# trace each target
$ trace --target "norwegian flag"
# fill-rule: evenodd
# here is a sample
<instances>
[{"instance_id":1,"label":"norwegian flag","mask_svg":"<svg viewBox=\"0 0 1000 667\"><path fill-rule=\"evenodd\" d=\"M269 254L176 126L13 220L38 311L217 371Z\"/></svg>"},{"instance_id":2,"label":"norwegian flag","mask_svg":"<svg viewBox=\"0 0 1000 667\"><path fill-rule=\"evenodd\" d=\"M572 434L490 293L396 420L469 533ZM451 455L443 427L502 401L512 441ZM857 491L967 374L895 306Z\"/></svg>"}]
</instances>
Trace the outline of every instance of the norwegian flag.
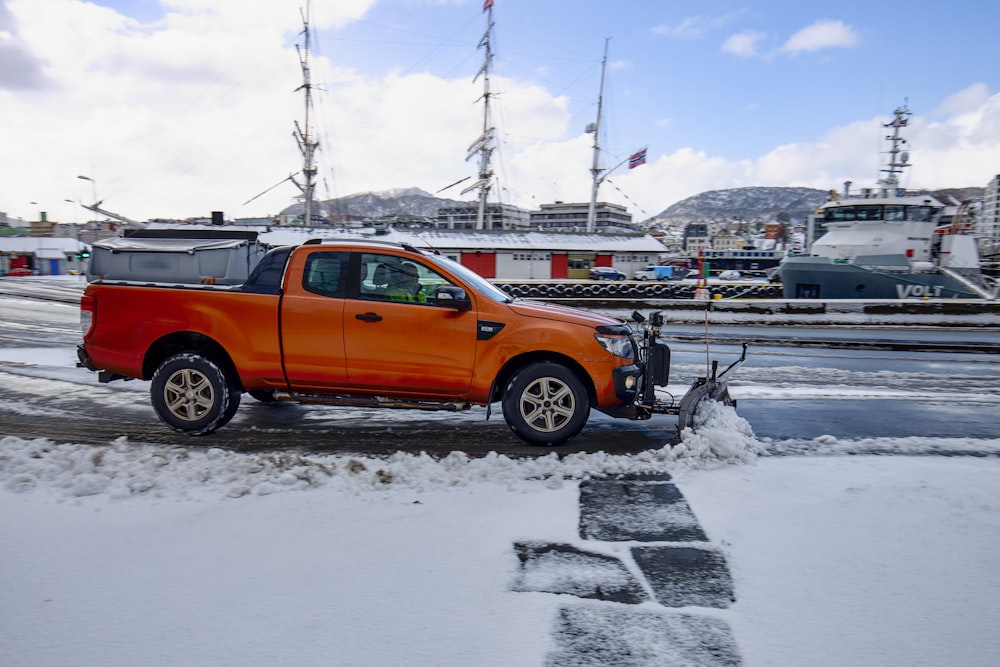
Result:
<instances>
[{"instance_id":1,"label":"norwegian flag","mask_svg":"<svg viewBox=\"0 0 1000 667\"><path fill-rule=\"evenodd\" d=\"M483 12L485 12L491 8L492 8L493 4L493 0L485 0L483 7Z\"/></svg>"},{"instance_id":2,"label":"norwegian flag","mask_svg":"<svg viewBox=\"0 0 1000 667\"><path fill-rule=\"evenodd\" d=\"M629 158L629 169L632 169L646 163L646 155L648 149L644 148L639 151L633 154Z\"/></svg>"}]
</instances>

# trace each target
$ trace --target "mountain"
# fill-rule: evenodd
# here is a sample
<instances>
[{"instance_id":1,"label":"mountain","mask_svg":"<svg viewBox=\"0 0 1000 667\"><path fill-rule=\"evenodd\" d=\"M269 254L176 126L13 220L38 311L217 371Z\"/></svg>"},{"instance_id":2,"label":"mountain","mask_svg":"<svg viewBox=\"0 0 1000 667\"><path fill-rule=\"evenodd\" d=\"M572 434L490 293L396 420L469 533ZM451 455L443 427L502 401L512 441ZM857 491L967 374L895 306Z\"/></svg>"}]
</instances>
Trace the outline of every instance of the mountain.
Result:
<instances>
[{"instance_id":1,"label":"mountain","mask_svg":"<svg viewBox=\"0 0 1000 667\"><path fill-rule=\"evenodd\" d=\"M745 187L704 192L675 203L653 218L653 222L666 226L739 218L750 220L766 220L775 219L779 213L786 213L792 221L803 221L829 198L829 191L810 188L794 187ZM984 187L967 187L925 191L945 203L961 202L983 198Z\"/></svg>"},{"instance_id":2,"label":"mountain","mask_svg":"<svg viewBox=\"0 0 1000 667\"><path fill-rule=\"evenodd\" d=\"M648 221L663 226L682 225L691 222L721 221L742 218L749 220L771 220L784 213L793 221L803 221L829 198L826 190L798 187L742 187L729 189L707 191L673 204ZM340 219L359 219L389 216L418 216L437 219L438 208L475 203L436 197L418 188L412 187L382 191L358 193L334 199L317 202L317 209ZM984 188L979 187L934 190L929 193L946 203L983 198ZM302 213L302 203L298 202L286 208L282 213L295 215Z\"/></svg>"},{"instance_id":3,"label":"mountain","mask_svg":"<svg viewBox=\"0 0 1000 667\"><path fill-rule=\"evenodd\" d=\"M395 189L385 191L357 193L338 198L316 202L316 209L342 219L358 219L397 215L422 216L437 219L438 208L459 205L466 205L470 203L436 197L418 188L412 187ZM303 213L303 204L299 202L286 208L282 213L293 215Z\"/></svg>"},{"instance_id":4,"label":"mountain","mask_svg":"<svg viewBox=\"0 0 1000 667\"><path fill-rule=\"evenodd\" d=\"M730 189L707 191L673 204L654 217L658 223L668 225L691 222L732 219L738 217L750 220L774 218L779 213L787 213L791 219L803 219L812 213L828 199L828 191L801 187L743 187Z\"/></svg>"}]
</instances>

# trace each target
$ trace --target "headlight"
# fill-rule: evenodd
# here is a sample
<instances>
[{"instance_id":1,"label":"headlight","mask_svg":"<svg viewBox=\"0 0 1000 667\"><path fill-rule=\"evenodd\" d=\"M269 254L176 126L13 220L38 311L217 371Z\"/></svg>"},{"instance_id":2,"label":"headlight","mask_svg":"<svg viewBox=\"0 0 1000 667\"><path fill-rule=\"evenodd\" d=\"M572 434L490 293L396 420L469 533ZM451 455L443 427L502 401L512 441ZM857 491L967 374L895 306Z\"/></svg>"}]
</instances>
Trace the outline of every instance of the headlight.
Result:
<instances>
[{"instance_id":1,"label":"headlight","mask_svg":"<svg viewBox=\"0 0 1000 667\"><path fill-rule=\"evenodd\" d=\"M596 333L595 338L602 347L610 353L616 356L627 359L634 359L634 351L633 342L630 335L622 334Z\"/></svg>"}]
</instances>

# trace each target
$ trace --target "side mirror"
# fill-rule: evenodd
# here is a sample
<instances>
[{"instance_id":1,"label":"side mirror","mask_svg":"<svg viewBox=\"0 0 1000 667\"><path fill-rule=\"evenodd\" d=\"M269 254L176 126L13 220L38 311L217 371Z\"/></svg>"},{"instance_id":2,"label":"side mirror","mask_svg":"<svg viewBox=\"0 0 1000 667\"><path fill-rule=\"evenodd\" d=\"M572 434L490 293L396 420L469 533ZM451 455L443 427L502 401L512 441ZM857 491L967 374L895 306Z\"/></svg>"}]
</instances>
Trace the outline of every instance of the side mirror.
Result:
<instances>
[{"instance_id":1,"label":"side mirror","mask_svg":"<svg viewBox=\"0 0 1000 667\"><path fill-rule=\"evenodd\" d=\"M463 288L451 285L442 285L437 288L435 296L435 305L452 308L458 311L462 312L471 310L471 301Z\"/></svg>"}]
</instances>

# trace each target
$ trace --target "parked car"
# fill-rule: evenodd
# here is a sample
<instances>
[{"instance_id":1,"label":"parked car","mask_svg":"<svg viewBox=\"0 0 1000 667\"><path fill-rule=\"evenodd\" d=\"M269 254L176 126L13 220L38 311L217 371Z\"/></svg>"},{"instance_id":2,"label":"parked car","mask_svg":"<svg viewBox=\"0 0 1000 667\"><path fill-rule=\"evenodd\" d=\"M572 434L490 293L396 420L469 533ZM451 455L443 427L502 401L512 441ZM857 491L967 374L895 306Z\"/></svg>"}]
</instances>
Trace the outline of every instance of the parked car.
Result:
<instances>
[{"instance_id":1,"label":"parked car","mask_svg":"<svg viewBox=\"0 0 1000 667\"><path fill-rule=\"evenodd\" d=\"M626 274L612 267L595 267L590 270L589 278L593 280L623 280L627 277Z\"/></svg>"},{"instance_id":2,"label":"parked car","mask_svg":"<svg viewBox=\"0 0 1000 667\"><path fill-rule=\"evenodd\" d=\"M641 269L637 269L633 274L633 279L638 280L667 280L673 277L674 273L674 267L670 266L648 265Z\"/></svg>"}]
</instances>

